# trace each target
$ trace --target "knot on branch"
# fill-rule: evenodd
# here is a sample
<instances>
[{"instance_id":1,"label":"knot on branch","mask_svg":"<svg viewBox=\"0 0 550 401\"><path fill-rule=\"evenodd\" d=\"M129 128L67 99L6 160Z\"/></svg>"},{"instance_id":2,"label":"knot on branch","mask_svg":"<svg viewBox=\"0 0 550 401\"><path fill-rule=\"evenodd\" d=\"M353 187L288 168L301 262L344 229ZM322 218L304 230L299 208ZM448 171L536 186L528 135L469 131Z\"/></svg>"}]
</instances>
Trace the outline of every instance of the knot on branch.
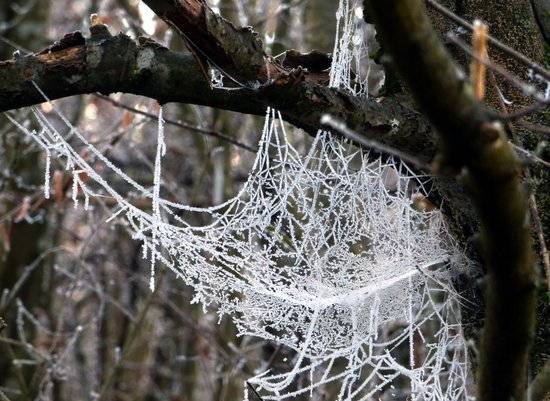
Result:
<instances>
[{"instance_id":1,"label":"knot on branch","mask_svg":"<svg viewBox=\"0 0 550 401\"><path fill-rule=\"evenodd\" d=\"M90 40L95 41L99 41L111 38L112 36L109 31L108 26L100 23L99 24L91 25L90 28L90 33L91 35Z\"/></svg>"}]
</instances>

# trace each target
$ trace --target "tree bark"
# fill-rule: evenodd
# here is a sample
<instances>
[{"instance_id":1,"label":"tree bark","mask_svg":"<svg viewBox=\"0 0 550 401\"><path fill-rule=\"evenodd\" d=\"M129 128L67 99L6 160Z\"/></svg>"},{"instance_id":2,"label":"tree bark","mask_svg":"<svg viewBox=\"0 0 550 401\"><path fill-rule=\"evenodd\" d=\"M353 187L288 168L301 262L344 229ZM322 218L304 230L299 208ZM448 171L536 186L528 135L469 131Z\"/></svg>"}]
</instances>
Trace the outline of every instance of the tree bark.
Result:
<instances>
[{"instance_id":1,"label":"tree bark","mask_svg":"<svg viewBox=\"0 0 550 401\"><path fill-rule=\"evenodd\" d=\"M471 90L432 27L421 0L365 0L365 6L375 19L378 32L391 55L397 69L421 108L439 132L443 145L439 159L439 171L459 171L467 186L480 218L484 261L487 270L486 283L486 315L480 352L478 390L479 400L525 400L529 347L534 333L536 289L527 201L521 182L521 167L506 139L503 127L491 119L486 108L474 100Z\"/></svg>"},{"instance_id":2,"label":"tree bark","mask_svg":"<svg viewBox=\"0 0 550 401\"><path fill-rule=\"evenodd\" d=\"M99 92L105 94L116 92L130 93L156 99L161 103L176 102L202 105L249 114L264 115L266 107L273 107L280 111L285 120L313 135L321 128L320 119L325 114L329 114L345 122L352 128L369 137L418 155L428 161L435 148L430 127L426 120L411 108L396 99L387 98L379 101L358 99L342 91L300 78L293 72L282 74L270 84L256 90L244 89L235 90L213 89L191 56L172 52L154 42L143 38L139 45L123 34L111 37L104 25L92 27L91 39L86 39L78 32L69 35L42 52L11 60L0 62L0 112L41 103L45 100L35 87L34 82L51 99L81 94Z\"/></svg>"}]
</instances>

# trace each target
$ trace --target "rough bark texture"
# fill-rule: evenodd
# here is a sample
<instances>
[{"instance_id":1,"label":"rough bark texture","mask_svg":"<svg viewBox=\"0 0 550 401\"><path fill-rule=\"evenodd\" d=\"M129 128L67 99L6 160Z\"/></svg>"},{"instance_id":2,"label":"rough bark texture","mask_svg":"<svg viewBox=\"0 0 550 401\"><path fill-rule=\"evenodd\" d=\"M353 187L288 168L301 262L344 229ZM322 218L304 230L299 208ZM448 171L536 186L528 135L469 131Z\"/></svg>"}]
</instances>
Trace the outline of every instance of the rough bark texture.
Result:
<instances>
[{"instance_id":1,"label":"rough bark texture","mask_svg":"<svg viewBox=\"0 0 550 401\"><path fill-rule=\"evenodd\" d=\"M439 166L461 172L480 218L484 261L487 270L486 285L486 316L480 353L478 392L480 400L525 400L529 346L533 336L535 303L535 278L528 215L527 200L522 187L520 165L507 141L501 126L491 121L484 106L475 102L469 86L459 74L456 66L442 44L427 17L424 5L420 0L365 0L365 6L375 18L378 30L400 73L421 107L440 133L444 146Z\"/></svg>"},{"instance_id":2,"label":"rough bark texture","mask_svg":"<svg viewBox=\"0 0 550 401\"><path fill-rule=\"evenodd\" d=\"M108 94L114 92L123 92L146 96L157 100L161 103L176 102L204 105L248 114L265 115L266 105L278 109L286 120L313 135L321 127L319 122L322 115L328 113L340 119L367 136L420 155L429 160L435 148L429 125L425 119L411 108L395 99L386 99L379 102L359 100L341 91L303 80L292 71L258 90L241 89L235 90L212 89L192 56L173 52L149 40L142 39L141 44L137 44L125 35L110 36L105 25L93 26L91 39L86 39L78 32L69 35L49 48L39 53L8 61L0 62L0 112L43 102L43 97L35 88L33 81L52 99L81 94L97 92Z\"/></svg>"},{"instance_id":3,"label":"rough bark texture","mask_svg":"<svg viewBox=\"0 0 550 401\"><path fill-rule=\"evenodd\" d=\"M190 50L191 50L206 73L209 63L222 70L241 84L251 87L256 87L270 80L271 76L276 76L285 70L268 58L264 52L262 43L257 34L248 27L238 28L211 10L204 0L188 0L184 2L177 0L145 0L144 2L161 18L179 32L185 39Z\"/></svg>"},{"instance_id":4,"label":"rough bark texture","mask_svg":"<svg viewBox=\"0 0 550 401\"><path fill-rule=\"evenodd\" d=\"M327 82L316 74L299 69L287 69L256 90L244 89L230 91L211 88L203 72L191 56L172 52L148 39L140 38L139 46L123 34L112 37L104 25L93 26L91 39L84 39L80 33L72 33L42 53L0 63L0 111L37 104L44 100L34 86L33 81L52 99L79 94L98 92L106 94L120 91L150 97L162 103L171 102L190 103L250 114L263 115L267 106L278 109L285 120L313 135L321 128L319 121L324 114L330 114L344 122L352 129L370 138L410 153L427 163L432 159L436 148L433 132L428 121L412 107L409 97L397 94L372 100L358 99L342 91L327 87L319 82ZM446 209L455 232L464 241L471 235L474 218L470 205L461 188L451 181L442 179L437 184L445 200ZM166 0L159 3L174 7L174 2ZM239 35L242 31L231 28L231 35ZM211 51L224 51L224 48L210 47ZM216 56L208 54L208 60ZM178 8L169 8L176 13ZM186 29L187 25L178 28Z\"/></svg>"}]
</instances>

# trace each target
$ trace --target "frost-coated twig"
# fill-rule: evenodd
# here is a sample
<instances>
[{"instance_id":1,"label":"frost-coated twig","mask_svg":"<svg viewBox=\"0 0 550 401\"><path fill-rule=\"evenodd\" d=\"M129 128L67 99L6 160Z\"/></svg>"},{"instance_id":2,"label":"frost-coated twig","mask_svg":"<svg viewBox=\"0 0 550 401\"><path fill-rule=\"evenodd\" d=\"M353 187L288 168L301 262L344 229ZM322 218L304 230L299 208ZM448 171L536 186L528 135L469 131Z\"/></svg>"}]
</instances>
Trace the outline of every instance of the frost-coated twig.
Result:
<instances>
[{"instance_id":1,"label":"frost-coated twig","mask_svg":"<svg viewBox=\"0 0 550 401\"><path fill-rule=\"evenodd\" d=\"M418 158L394 148L374 140L367 138L348 128L344 123L329 115L324 115L321 119L320 123L342 134L348 139L369 149L371 149L390 156L394 156L414 166L427 173L431 172L431 166Z\"/></svg>"},{"instance_id":2,"label":"frost-coated twig","mask_svg":"<svg viewBox=\"0 0 550 401\"><path fill-rule=\"evenodd\" d=\"M550 168L550 162L548 162L529 151L518 145L517 145L510 141L510 143L514 148L516 150L527 159L531 161L532 162L537 163L547 168Z\"/></svg>"}]
</instances>

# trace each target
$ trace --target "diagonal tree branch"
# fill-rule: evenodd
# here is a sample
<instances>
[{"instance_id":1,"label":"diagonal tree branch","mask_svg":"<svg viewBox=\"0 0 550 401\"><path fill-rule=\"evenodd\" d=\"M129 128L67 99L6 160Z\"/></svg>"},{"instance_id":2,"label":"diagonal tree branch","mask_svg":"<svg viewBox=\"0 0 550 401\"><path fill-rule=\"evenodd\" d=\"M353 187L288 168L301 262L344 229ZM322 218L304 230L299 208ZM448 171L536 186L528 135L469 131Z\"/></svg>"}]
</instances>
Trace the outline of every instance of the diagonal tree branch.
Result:
<instances>
[{"instance_id":1,"label":"diagonal tree branch","mask_svg":"<svg viewBox=\"0 0 550 401\"><path fill-rule=\"evenodd\" d=\"M162 19L182 36L206 73L210 65L220 70L238 86L252 89L268 85L278 80L282 76L287 75L292 71L265 54L263 44L256 33L249 27L236 27L230 22L210 9L205 0L143 0L147 5ZM328 81L328 73L315 71L302 65L300 73L302 79L309 82L319 83Z\"/></svg>"},{"instance_id":2,"label":"diagonal tree branch","mask_svg":"<svg viewBox=\"0 0 550 401\"><path fill-rule=\"evenodd\" d=\"M505 136L503 127L491 120L489 112L473 98L471 88L464 79L431 26L422 0L365 0L365 7L375 19L378 32L393 58L396 67L410 88L417 102L438 130L444 146L440 160L440 167L462 172L481 221L483 254L487 271L486 300L486 317L480 352L481 361L479 370L478 391L480 400L524 400L526 396L526 383L529 349L534 333L536 292L535 277L527 199L521 184L521 168Z\"/></svg>"},{"instance_id":3,"label":"diagonal tree branch","mask_svg":"<svg viewBox=\"0 0 550 401\"><path fill-rule=\"evenodd\" d=\"M208 67L207 62L225 72L234 82L246 87L257 87L262 83L266 83L271 79L270 75L276 76L285 70L282 67L269 59L264 52L262 43L255 32L248 27L238 28L210 9L204 0L148 0L143 1L161 18L178 32L186 41L189 48L206 71Z\"/></svg>"},{"instance_id":4,"label":"diagonal tree branch","mask_svg":"<svg viewBox=\"0 0 550 401\"><path fill-rule=\"evenodd\" d=\"M245 89L228 90L212 88L192 56L173 52L148 39L140 38L139 44L122 34L111 36L104 25L92 26L91 38L84 38L80 32L72 33L42 52L0 62L0 112L36 104L45 101L36 89L35 82L52 100L74 95L99 92L106 95L115 92L130 93L156 99L161 103L176 102L202 105L254 115L264 115L267 106L280 110L284 119L312 135L321 127L320 120L324 114L330 114L364 135L418 155L425 160L430 160L435 148L428 122L411 108L395 99L387 98L379 102L358 99L342 91L300 78L292 72L281 74L270 84L258 89Z\"/></svg>"}]
</instances>

